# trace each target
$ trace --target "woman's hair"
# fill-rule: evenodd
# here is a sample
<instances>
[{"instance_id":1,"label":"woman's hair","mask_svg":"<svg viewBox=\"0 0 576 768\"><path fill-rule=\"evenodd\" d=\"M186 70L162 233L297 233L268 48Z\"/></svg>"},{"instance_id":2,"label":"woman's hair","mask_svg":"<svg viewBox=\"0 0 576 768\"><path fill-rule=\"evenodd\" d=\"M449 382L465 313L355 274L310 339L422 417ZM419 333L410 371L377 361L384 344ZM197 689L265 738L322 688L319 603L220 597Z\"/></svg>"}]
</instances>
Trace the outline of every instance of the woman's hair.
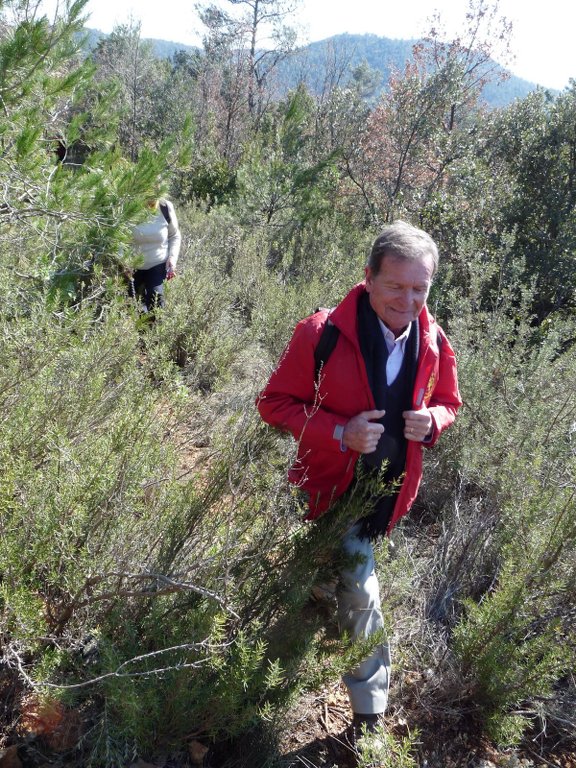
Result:
<instances>
[{"instance_id":1,"label":"woman's hair","mask_svg":"<svg viewBox=\"0 0 576 768\"><path fill-rule=\"evenodd\" d=\"M367 265L375 275L380 271L382 261L385 256L390 256L411 261L422 261L428 257L432 258L433 266L433 274L437 271L439 256L437 245L429 234L404 221L397 220L383 229L374 242L368 259Z\"/></svg>"}]
</instances>

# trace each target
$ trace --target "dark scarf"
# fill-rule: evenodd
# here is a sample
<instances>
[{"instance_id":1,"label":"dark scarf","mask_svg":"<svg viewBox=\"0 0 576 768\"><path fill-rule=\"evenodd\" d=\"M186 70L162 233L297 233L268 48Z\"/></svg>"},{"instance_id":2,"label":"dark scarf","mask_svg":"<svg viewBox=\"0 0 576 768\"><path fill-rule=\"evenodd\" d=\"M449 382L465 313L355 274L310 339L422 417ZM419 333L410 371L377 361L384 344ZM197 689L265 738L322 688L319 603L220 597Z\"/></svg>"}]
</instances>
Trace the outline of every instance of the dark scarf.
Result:
<instances>
[{"instance_id":1,"label":"dark scarf","mask_svg":"<svg viewBox=\"0 0 576 768\"><path fill-rule=\"evenodd\" d=\"M385 534L392 515L406 460L407 441L404 437L404 422L402 412L411 408L413 387L417 364L418 348L418 321L413 322L406 344L402 366L395 381L388 387L386 377L387 347L378 318L370 304L368 294L363 294L358 301L358 331L359 341L376 409L387 411L381 421L385 428L374 453L363 455L356 475L373 475L379 472L385 460L387 465L382 478L386 483L398 483L394 492L382 496L372 497L370 501L374 504L374 511L360 520L361 530L359 536L372 539Z\"/></svg>"}]
</instances>

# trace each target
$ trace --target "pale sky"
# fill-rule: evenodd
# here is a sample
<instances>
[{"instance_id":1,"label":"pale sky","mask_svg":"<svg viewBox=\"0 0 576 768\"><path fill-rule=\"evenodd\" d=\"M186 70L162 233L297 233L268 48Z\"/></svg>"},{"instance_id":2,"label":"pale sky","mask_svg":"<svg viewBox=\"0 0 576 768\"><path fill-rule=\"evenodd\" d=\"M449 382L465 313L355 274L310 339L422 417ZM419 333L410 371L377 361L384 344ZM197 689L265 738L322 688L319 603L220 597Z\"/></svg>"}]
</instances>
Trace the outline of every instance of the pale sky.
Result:
<instances>
[{"instance_id":1,"label":"pale sky","mask_svg":"<svg viewBox=\"0 0 576 768\"><path fill-rule=\"evenodd\" d=\"M300 42L320 40L341 33L371 33L384 37L409 39L421 36L428 30L427 19L438 9L451 35L461 31L468 0L400 0L396 3L379 0L300 0L300 8L293 19L301 28ZM574 40L576 25L576 3L571 0L548 0L541 2L526 0L499 0L499 14L508 18L513 24L511 48L515 60L503 62L514 74L546 87L561 89L568 85L569 77L576 77L576 59ZM202 28L196 13L194 0L89 0L87 8L90 15L87 26L109 33L116 24L127 22L131 19L141 21L141 35L197 46L201 40Z\"/></svg>"}]
</instances>

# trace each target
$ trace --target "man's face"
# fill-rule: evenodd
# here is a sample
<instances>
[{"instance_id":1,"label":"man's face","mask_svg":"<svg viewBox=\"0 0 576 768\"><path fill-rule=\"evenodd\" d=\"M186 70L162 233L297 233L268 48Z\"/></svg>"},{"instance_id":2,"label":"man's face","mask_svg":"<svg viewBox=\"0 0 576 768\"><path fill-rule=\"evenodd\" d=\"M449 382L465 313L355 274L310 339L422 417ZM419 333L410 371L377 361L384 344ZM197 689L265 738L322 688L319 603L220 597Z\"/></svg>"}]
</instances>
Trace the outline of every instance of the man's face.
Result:
<instances>
[{"instance_id":1,"label":"man's face","mask_svg":"<svg viewBox=\"0 0 576 768\"><path fill-rule=\"evenodd\" d=\"M417 318L428 296L433 274L433 257L427 257L423 260L412 261L392 256L386 256L382 259L379 274L374 274L370 267L366 267L366 286L371 306L382 321L396 336L400 335L410 322Z\"/></svg>"}]
</instances>

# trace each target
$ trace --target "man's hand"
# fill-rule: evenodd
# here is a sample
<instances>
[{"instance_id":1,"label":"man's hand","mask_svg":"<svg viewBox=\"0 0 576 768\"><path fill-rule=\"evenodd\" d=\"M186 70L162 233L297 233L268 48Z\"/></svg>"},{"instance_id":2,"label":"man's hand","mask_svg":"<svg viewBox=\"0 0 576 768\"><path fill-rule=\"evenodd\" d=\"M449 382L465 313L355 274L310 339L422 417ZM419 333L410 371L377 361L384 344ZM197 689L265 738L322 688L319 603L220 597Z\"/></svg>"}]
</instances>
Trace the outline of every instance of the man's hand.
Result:
<instances>
[{"instance_id":1,"label":"man's hand","mask_svg":"<svg viewBox=\"0 0 576 768\"><path fill-rule=\"evenodd\" d=\"M426 438L431 432L433 427L433 421L429 410L425 407L417 410L404 411L402 415L405 421L404 433L405 439L413 441L420 442Z\"/></svg>"},{"instance_id":2,"label":"man's hand","mask_svg":"<svg viewBox=\"0 0 576 768\"><path fill-rule=\"evenodd\" d=\"M360 413L348 421L344 428L342 436L342 443L347 447L357 452L367 454L375 451L381 435L384 431L383 425L379 423L372 423L372 420L376 420L381 418L385 415L385 410L372 410Z\"/></svg>"}]
</instances>

